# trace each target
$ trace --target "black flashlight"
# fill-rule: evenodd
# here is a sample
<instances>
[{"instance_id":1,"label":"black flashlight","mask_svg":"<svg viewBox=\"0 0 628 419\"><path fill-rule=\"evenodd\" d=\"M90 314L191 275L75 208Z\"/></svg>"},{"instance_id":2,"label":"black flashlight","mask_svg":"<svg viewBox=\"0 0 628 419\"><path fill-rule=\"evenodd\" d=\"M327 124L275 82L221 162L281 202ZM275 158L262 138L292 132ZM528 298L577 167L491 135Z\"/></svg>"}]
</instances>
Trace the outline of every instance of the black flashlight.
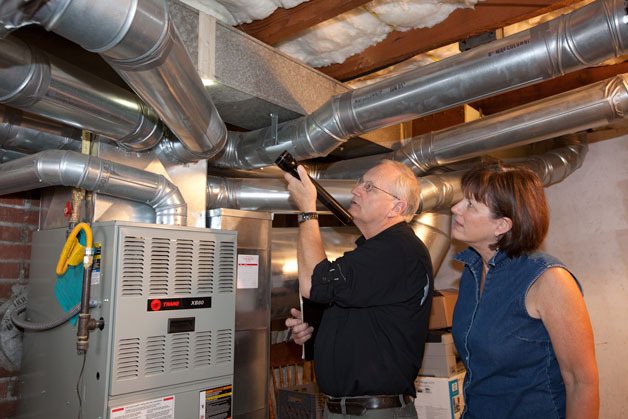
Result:
<instances>
[{"instance_id":1,"label":"black flashlight","mask_svg":"<svg viewBox=\"0 0 628 419\"><path fill-rule=\"evenodd\" d=\"M352 225L352 217L338 202L335 198L331 195L320 185L316 181L310 177L310 179L314 185L317 191L317 199L337 217L344 225ZM283 151L275 161L275 164L284 171L289 173L296 178L301 179L297 171L298 162L294 158L288 151Z\"/></svg>"}]
</instances>

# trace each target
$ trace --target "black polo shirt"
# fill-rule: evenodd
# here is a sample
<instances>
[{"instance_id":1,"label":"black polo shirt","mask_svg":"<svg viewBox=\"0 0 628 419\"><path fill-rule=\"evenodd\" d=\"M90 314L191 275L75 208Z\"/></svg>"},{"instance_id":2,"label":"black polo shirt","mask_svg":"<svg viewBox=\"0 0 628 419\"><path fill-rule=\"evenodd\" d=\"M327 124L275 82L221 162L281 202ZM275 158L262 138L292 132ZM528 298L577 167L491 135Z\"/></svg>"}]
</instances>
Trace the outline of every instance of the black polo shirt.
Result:
<instances>
[{"instance_id":1,"label":"black polo shirt","mask_svg":"<svg viewBox=\"0 0 628 419\"><path fill-rule=\"evenodd\" d=\"M314 344L314 354L316 378L322 392L331 396L348 396L398 394L416 395L414 382L421 364L427 333L433 286L431 261L426 247L404 221L367 240L361 236L356 242L357 248L332 262L325 260L316 266L312 277L311 300L330 305L325 311Z\"/></svg>"}]
</instances>

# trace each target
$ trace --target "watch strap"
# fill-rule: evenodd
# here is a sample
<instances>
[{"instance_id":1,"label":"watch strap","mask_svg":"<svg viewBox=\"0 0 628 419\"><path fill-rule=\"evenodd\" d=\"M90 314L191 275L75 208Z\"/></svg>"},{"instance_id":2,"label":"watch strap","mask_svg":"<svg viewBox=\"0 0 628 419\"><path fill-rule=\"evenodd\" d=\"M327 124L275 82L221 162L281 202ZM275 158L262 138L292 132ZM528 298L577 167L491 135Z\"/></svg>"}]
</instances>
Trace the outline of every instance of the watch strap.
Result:
<instances>
[{"instance_id":1,"label":"watch strap","mask_svg":"<svg viewBox=\"0 0 628 419\"><path fill-rule=\"evenodd\" d=\"M318 213L316 212L303 212L298 214L298 223L300 224L306 221L314 219L318 219Z\"/></svg>"}]
</instances>

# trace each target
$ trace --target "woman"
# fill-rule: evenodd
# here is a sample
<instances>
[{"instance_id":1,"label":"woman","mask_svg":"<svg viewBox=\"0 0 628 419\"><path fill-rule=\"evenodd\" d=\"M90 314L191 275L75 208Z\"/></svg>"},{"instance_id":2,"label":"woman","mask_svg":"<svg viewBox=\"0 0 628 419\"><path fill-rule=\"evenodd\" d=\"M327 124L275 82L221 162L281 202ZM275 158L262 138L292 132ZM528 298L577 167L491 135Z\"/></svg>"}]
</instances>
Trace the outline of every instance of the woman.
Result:
<instances>
[{"instance_id":1,"label":"woman","mask_svg":"<svg viewBox=\"0 0 628 419\"><path fill-rule=\"evenodd\" d=\"M454 312L453 333L455 344L467 370L463 389L466 404L462 419L501 419L598 418L599 403L598 378L591 324L578 282L562 263L551 256L537 251L548 230L548 210L541 181L535 173L525 168L491 164L466 172L461 183L465 198L452 207L453 214L452 237L471 246L455 257L465 265L460 285L459 298Z\"/></svg>"}]
</instances>

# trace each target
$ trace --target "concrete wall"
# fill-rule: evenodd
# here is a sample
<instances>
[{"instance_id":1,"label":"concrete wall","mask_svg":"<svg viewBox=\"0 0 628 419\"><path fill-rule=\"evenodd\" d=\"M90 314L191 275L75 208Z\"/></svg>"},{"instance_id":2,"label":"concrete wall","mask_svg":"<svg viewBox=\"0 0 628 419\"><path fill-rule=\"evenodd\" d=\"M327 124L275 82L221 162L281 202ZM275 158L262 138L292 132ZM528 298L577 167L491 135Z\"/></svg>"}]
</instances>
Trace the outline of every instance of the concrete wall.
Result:
<instances>
[{"instance_id":1,"label":"concrete wall","mask_svg":"<svg viewBox=\"0 0 628 419\"><path fill-rule=\"evenodd\" d=\"M628 418L628 404L626 400L628 392L628 322L624 316L628 313L628 134L624 133L611 139L596 139L597 133L590 142L590 149L582 167L564 181L545 189L551 210L551 224L544 250L560 258L574 273L582 283L595 334L597 359L600 372L601 409L600 418L609 419ZM436 288L456 287L460 273L450 260L451 251L436 278Z\"/></svg>"}]
</instances>

